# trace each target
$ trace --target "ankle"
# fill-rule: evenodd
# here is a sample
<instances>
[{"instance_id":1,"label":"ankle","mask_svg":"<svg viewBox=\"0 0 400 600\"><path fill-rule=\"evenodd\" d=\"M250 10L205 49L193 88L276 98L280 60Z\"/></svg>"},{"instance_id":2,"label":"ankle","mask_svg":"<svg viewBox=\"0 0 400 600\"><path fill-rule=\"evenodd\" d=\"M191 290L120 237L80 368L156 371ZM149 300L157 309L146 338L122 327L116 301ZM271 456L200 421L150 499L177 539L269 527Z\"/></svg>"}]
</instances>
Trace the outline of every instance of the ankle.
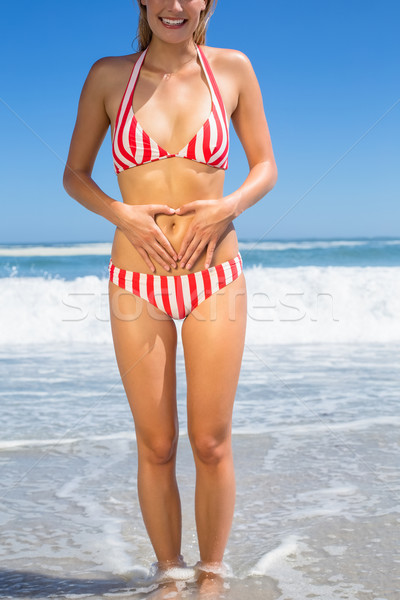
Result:
<instances>
[{"instance_id":1,"label":"ankle","mask_svg":"<svg viewBox=\"0 0 400 600\"><path fill-rule=\"evenodd\" d=\"M196 563L195 568L196 570L211 574L222 576L226 575L228 570L226 565L221 561L203 561L201 560Z\"/></svg>"},{"instance_id":2,"label":"ankle","mask_svg":"<svg viewBox=\"0 0 400 600\"><path fill-rule=\"evenodd\" d=\"M165 571L172 568L177 567L186 567L186 563L185 562L182 555L178 555L174 558L165 560L157 561L155 564L159 570L161 570Z\"/></svg>"}]
</instances>

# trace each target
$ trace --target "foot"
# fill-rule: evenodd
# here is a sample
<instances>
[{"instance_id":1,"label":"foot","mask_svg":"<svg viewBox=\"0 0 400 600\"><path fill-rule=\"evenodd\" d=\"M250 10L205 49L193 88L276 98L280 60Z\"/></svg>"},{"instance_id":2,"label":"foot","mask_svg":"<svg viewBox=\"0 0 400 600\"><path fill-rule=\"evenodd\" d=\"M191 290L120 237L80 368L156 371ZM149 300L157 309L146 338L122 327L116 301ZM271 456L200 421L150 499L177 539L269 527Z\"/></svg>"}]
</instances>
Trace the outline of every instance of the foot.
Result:
<instances>
[{"instance_id":1,"label":"foot","mask_svg":"<svg viewBox=\"0 0 400 600\"><path fill-rule=\"evenodd\" d=\"M161 584L155 591L148 596L146 594L146 598L153 600L178 600L183 598L182 592L184 592L184 588L186 587L184 582L170 582Z\"/></svg>"},{"instance_id":2,"label":"foot","mask_svg":"<svg viewBox=\"0 0 400 600\"><path fill-rule=\"evenodd\" d=\"M224 590L224 581L223 577L219 574L215 573L211 571L207 571L199 570L197 580L197 587L198 597L204 600L208 599L211 600L219 598Z\"/></svg>"},{"instance_id":3,"label":"foot","mask_svg":"<svg viewBox=\"0 0 400 600\"><path fill-rule=\"evenodd\" d=\"M219 598L225 590L224 578L229 576L230 570L223 562L209 562L199 561L195 566L197 581L197 585L198 597L205 600L207 599L211 600Z\"/></svg>"}]
</instances>

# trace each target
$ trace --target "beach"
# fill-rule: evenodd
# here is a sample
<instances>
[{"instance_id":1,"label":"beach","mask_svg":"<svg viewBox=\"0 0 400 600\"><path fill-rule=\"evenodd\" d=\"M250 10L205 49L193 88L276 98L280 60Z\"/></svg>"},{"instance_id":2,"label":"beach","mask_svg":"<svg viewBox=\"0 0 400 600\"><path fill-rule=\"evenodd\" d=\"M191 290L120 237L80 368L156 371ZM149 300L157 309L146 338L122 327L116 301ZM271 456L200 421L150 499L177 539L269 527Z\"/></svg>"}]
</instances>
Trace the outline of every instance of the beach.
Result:
<instances>
[{"instance_id":1,"label":"beach","mask_svg":"<svg viewBox=\"0 0 400 600\"><path fill-rule=\"evenodd\" d=\"M400 509L399 446L400 408L400 240L281 240L259 243L240 241L249 298L246 342L233 419L233 441L237 490L235 517L225 556L229 574L218 597L234 600L305 600L312 597L327 600L396 600L400 593L399 513ZM1 491L0 496L0 598L150 598L161 591L154 586L138 586L134 581L146 575L155 558L142 521L136 490L137 456L133 422L117 368L112 345L107 305L107 269L110 244L0 245L0 382L2 437L0 444ZM186 429L186 387L182 345L179 338L177 357L177 395L180 429L177 470L183 513L182 555L190 566L199 560L194 517L194 466ZM171 598L197 598L196 586L190 582L164 596Z\"/></svg>"}]
</instances>

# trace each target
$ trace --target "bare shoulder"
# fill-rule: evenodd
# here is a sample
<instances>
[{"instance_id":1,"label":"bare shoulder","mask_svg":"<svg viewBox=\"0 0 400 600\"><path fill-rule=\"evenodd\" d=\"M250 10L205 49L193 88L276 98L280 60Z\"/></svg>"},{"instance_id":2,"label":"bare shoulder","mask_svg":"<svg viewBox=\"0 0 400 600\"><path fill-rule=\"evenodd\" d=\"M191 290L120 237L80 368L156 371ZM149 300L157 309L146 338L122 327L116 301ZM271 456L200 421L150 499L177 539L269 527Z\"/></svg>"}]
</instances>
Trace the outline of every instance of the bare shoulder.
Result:
<instances>
[{"instance_id":1,"label":"bare shoulder","mask_svg":"<svg viewBox=\"0 0 400 600\"><path fill-rule=\"evenodd\" d=\"M243 75L252 73L253 69L250 61L247 55L239 50L233 49L219 48L204 46L202 48L208 60L212 63L214 67L223 71L232 72L232 74L243 76Z\"/></svg>"},{"instance_id":2,"label":"bare shoulder","mask_svg":"<svg viewBox=\"0 0 400 600\"><path fill-rule=\"evenodd\" d=\"M95 61L90 68L87 78L87 82L92 86L99 90L106 89L111 85L117 83L134 65L141 53L136 53L122 56L113 56L103 57Z\"/></svg>"},{"instance_id":3,"label":"bare shoulder","mask_svg":"<svg viewBox=\"0 0 400 600\"><path fill-rule=\"evenodd\" d=\"M93 72L105 74L111 71L111 72L124 66L125 65L129 65L133 66L137 60L140 56L140 51L135 53L126 55L118 56L109 56L101 58L95 61L90 69L94 71Z\"/></svg>"}]
</instances>

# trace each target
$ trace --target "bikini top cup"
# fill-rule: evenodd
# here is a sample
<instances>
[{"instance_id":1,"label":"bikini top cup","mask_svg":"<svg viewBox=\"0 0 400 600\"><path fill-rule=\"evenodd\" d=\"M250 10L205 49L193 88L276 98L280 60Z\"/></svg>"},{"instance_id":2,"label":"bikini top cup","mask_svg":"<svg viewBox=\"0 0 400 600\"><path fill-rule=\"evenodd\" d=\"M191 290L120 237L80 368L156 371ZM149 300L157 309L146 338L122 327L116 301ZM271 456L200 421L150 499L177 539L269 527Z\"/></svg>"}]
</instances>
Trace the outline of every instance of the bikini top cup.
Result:
<instances>
[{"instance_id":1,"label":"bikini top cup","mask_svg":"<svg viewBox=\"0 0 400 600\"><path fill-rule=\"evenodd\" d=\"M225 107L217 83L203 51L196 45L200 63L205 73L211 94L212 103L211 112L208 118L199 130L183 149L174 154L169 153L159 145L142 129L135 116L132 105L134 92L137 80L148 49L144 50L135 64L131 74L119 108L116 120L112 142L112 149L114 168L117 175L124 170L144 164L168 158L176 157L185 158L200 163L226 170L228 166L229 138L229 127Z\"/></svg>"}]
</instances>

